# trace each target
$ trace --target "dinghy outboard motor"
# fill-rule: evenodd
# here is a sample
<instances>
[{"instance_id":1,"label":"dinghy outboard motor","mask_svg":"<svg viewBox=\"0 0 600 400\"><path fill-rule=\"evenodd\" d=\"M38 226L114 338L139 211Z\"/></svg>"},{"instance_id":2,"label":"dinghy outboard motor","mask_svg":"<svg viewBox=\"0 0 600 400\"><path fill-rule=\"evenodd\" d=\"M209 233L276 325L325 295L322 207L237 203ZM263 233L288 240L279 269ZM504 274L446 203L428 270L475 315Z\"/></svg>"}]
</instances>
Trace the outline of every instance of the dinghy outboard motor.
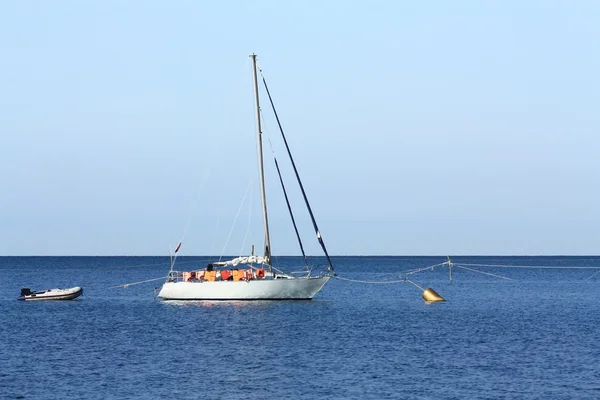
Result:
<instances>
[{"instance_id":1,"label":"dinghy outboard motor","mask_svg":"<svg viewBox=\"0 0 600 400\"><path fill-rule=\"evenodd\" d=\"M27 296L32 294L30 288L22 288L20 294L21 292L21 296Z\"/></svg>"}]
</instances>

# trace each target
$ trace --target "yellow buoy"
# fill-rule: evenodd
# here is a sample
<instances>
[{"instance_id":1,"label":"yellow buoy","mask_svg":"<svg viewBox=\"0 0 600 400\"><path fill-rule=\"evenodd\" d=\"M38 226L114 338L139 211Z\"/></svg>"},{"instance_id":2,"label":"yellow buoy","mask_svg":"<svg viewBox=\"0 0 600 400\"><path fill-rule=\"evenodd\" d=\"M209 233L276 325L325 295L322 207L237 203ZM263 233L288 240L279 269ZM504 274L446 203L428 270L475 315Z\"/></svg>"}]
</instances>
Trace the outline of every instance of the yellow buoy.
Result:
<instances>
[{"instance_id":1,"label":"yellow buoy","mask_svg":"<svg viewBox=\"0 0 600 400\"><path fill-rule=\"evenodd\" d=\"M422 295L423 299L427 302L443 302L447 301L431 288L427 288L423 293Z\"/></svg>"}]
</instances>

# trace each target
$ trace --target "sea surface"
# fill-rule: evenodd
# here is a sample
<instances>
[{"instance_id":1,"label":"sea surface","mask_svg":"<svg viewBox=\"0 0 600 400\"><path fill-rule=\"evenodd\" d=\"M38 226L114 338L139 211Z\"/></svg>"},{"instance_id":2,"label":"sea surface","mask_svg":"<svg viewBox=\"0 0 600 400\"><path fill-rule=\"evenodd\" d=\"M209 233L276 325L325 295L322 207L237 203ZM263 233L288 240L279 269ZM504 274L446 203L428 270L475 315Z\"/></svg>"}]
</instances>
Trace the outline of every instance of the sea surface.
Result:
<instances>
[{"instance_id":1,"label":"sea surface","mask_svg":"<svg viewBox=\"0 0 600 400\"><path fill-rule=\"evenodd\" d=\"M600 399L600 272L600 257L455 257L451 284L447 265L409 275L412 283L404 281L406 271L445 262L445 257L333 257L339 278L369 282L401 282L380 284L332 279L312 301L239 302L165 302L153 297L162 280L121 287L117 286L166 276L169 261L164 257L0 257L0 399L477 399ZM17 302L21 287L36 289L82 286L85 294L76 300L61 302ZM207 257L179 258L178 270L203 268ZM445 303L425 304L421 289L430 287L446 299ZM536 267L530 269L463 265L475 271L459 268L460 263ZM279 258L276 264L283 267L302 262L300 258ZM594 267L598 268L549 268L545 267Z\"/></svg>"}]
</instances>

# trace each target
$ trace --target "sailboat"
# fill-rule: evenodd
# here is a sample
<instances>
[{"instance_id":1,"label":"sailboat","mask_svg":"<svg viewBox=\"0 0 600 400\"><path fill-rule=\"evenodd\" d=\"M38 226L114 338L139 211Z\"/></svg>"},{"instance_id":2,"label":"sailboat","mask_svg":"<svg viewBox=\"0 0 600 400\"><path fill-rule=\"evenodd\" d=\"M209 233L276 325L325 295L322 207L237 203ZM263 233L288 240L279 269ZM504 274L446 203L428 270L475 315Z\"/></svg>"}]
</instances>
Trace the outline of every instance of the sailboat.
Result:
<instances>
[{"instance_id":1,"label":"sailboat","mask_svg":"<svg viewBox=\"0 0 600 400\"><path fill-rule=\"evenodd\" d=\"M264 175L262 133L258 83L256 54L251 54L256 120L256 128L260 185L264 231L264 251L262 255L241 256L230 260L210 263L203 269L183 272L174 270L174 258L171 256L171 267L166 281L157 296L166 300L310 300L324 287L334 273L334 268L326 248L309 203L293 159L284 133L263 75L261 70L261 76L289 157L310 216L315 233L328 262L327 271L315 276L312 272L307 260L285 188L276 157L275 163L294 228L307 268L306 274L299 276L284 273L273 267L272 261ZM175 251L176 254L181 244L180 242Z\"/></svg>"}]
</instances>

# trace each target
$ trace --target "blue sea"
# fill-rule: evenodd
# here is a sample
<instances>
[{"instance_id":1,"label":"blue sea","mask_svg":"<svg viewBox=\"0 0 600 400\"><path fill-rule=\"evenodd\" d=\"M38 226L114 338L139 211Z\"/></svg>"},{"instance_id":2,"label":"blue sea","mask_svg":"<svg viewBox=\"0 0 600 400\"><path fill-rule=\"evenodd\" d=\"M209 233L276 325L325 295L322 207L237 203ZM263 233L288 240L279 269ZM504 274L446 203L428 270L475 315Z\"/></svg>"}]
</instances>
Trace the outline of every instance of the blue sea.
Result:
<instances>
[{"instance_id":1,"label":"blue sea","mask_svg":"<svg viewBox=\"0 0 600 400\"><path fill-rule=\"evenodd\" d=\"M0 257L0 355L0 399L385 399L600 399L600 272L600 257L454 257L453 282L445 265L410 275L412 283L369 284L332 279L312 301L242 302L164 302L154 297L161 280L123 287L116 286L166 276L169 261L164 257ZM361 281L389 282L403 279L407 271L444 262L446 257L333 257L339 278ZM82 286L85 294L76 300L61 302L17 302L21 287L39 289ZM425 304L418 286L436 290L447 302ZM179 258L179 269L203 268L206 257ZM279 258L278 265L292 265L302 259ZM549 268L545 267L595 267L599 269ZM505 268L500 266L535 266L531 268ZM482 268L471 264L499 265ZM458 268L461 263L474 271Z\"/></svg>"}]
</instances>

